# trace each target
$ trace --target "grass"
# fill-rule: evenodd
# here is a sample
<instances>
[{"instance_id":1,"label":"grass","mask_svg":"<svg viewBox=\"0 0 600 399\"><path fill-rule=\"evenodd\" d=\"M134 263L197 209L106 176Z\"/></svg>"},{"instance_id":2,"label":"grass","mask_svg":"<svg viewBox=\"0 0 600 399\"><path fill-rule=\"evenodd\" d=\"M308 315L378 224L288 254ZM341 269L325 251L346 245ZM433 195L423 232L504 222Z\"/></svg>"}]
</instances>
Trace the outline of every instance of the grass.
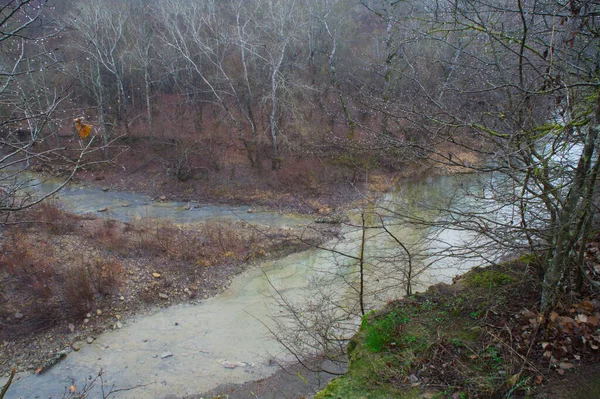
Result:
<instances>
[{"instance_id":1,"label":"grass","mask_svg":"<svg viewBox=\"0 0 600 399\"><path fill-rule=\"evenodd\" d=\"M422 387L430 383L436 386L435 392L429 392L429 397L442 398L500 397L509 387L517 391L522 380L517 372L520 365L516 363L506 346L491 339L479 322L482 316L511 297L509 292L518 288L518 278L505 272L499 268L476 268L462 277L458 286L437 285L424 294L418 294L388 305L383 311L369 313L363 317L360 329L348 345L349 369L347 374L336 379L317 395L316 399L335 398L405 398L422 397Z\"/></svg>"}]
</instances>

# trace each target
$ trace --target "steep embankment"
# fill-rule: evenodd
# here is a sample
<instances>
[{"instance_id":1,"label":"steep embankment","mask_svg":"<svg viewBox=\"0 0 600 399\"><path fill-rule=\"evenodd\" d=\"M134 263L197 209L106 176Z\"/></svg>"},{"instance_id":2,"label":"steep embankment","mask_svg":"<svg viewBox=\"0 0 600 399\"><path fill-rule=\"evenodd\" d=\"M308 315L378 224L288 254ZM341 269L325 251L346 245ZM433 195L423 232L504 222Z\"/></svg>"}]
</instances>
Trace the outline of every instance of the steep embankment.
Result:
<instances>
[{"instance_id":1,"label":"steep embankment","mask_svg":"<svg viewBox=\"0 0 600 399\"><path fill-rule=\"evenodd\" d=\"M595 294L580 298L546 316L537 312L539 283L531 265L523 259L501 266L475 269L455 280L453 285L438 284L427 291L388 305L383 311L366 315L359 331L349 344L349 370L347 374L331 381L325 389L316 395L316 399L391 398L491 398L514 397L547 398L597 398L600 382L598 347L600 343L600 304ZM583 385L578 374L590 375Z\"/></svg>"}]
</instances>

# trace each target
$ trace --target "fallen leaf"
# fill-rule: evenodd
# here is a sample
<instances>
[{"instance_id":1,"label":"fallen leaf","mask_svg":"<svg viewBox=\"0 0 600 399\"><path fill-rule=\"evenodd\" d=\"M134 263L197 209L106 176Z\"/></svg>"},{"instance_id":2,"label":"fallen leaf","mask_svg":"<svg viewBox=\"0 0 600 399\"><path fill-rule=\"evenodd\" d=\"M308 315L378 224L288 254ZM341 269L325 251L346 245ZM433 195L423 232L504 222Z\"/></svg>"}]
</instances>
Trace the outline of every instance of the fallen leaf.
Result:
<instances>
[{"instance_id":1,"label":"fallen leaf","mask_svg":"<svg viewBox=\"0 0 600 399\"><path fill-rule=\"evenodd\" d=\"M543 376L541 375L536 375L535 378L535 384L540 386L543 381Z\"/></svg>"},{"instance_id":2,"label":"fallen leaf","mask_svg":"<svg viewBox=\"0 0 600 399\"><path fill-rule=\"evenodd\" d=\"M559 369L560 368L564 370L571 369L575 367L575 365L571 363L563 362L562 361L559 365Z\"/></svg>"},{"instance_id":3,"label":"fallen leaf","mask_svg":"<svg viewBox=\"0 0 600 399\"><path fill-rule=\"evenodd\" d=\"M587 323L591 325L591 326L598 327L596 326L600 325L600 317L599 317L595 315L593 316L588 316L587 321Z\"/></svg>"},{"instance_id":4,"label":"fallen leaf","mask_svg":"<svg viewBox=\"0 0 600 399\"><path fill-rule=\"evenodd\" d=\"M518 373L510 377L507 381L507 385L508 387L512 387L516 385L519 379L520 375L520 373Z\"/></svg>"}]
</instances>

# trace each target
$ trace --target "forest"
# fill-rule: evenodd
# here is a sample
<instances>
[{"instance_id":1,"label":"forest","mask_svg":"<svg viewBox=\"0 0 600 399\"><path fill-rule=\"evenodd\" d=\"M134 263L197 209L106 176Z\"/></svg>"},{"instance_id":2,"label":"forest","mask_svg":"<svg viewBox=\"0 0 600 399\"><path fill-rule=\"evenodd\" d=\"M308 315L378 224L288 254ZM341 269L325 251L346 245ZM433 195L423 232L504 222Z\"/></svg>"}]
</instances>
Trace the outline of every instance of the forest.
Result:
<instances>
[{"instance_id":1,"label":"forest","mask_svg":"<svg viewBox=\"0 0 600 399\"><path fill-rule=\"evenodd\" d=\"M11 248L24 241L8 231L25 216L51 226L54 218L67 218L60 209L49 210L53 195L75 181L149 194L155 199L204 202L252 206L317 215L319 223L339 222L344 211L358 204L360 218L347 224L363 235L359 253L345 256L359 267L360 316L367 317L364 301L365 237L378 231L396 246L392 262L411 265L398 276L398 290L412 296L413 264L432 256L390 230L392 225L468 232L474 238L463 247L438 239L445 247L436 255L496 265L505 259L527 256L525 271L538 279L535 309L547 317L573 299L596 295L600 287L600 267L590 260L598 239L598 181L600 166L600 4L592 0L7 0L0 2L0 235L3 241L2 270L20 269ZM264 244L250 231L227 225L196 231L161 225L165 236L144 237L150 226L105 226L102 238L117 246L114 230L128 239L120 255L164 245L164 237L178 237L163 253L179 262L199 261L200 253L187 250L200 242L217 247L208 264L259 257L280 244ZM390 204L380 200L410 180L442 176L478 176L477 187L459 185L443 205L422 201L422 209L415 210L415 200ZM41 197L29 193L31 172L59 180L57 187ZM323 241L311 236L303 242L322 249ZM121 267L109 262L103 266L121 274ZM25 247L18 255L35 263ZM108 275L107 292L117 288ZM72 313L78 317L90 309L83 307ZM269 238L287 236L283 229ZM287 305L292 315L303 312ZM464 190L466 197L449 198Z\"/></svg>"}]
</instances>

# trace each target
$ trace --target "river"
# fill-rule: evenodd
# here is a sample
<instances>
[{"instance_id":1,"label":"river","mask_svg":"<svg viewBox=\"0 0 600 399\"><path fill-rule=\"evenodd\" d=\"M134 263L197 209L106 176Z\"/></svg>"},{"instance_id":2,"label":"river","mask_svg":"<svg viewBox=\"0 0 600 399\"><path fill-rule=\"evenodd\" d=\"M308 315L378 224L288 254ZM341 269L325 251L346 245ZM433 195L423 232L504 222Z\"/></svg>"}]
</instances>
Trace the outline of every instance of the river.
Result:
<instances>
[{"instance_id":1,"label":"river","mask_svg":"<svg viewBox=\"0 0 600 399\"><path fill-rule=\"evenodd\" d=\"M356 261L346 255L357 256L363 229L348 227L342 229L341 239L328 243L327 247L336 251L315 249L293 254L282 259L262 263L235 277L229 288L221 294L196 304L180 305L158 310L126 321L123 328L103 333L90 345L85 345L80 351L69 353L67 357L42 375L19 375L5 398L62 398L70 385L82 390L102 369L105 393L113 386L117 389L137 388L114 393L110 398L155 398L180 397L210 390L224 383L238 383L265 378L279 370L270 359L291 360L290 355L271 337L267 328L275 326L279 312L277 297L281 294L291 302L320 298L315 289L323 288L347 309L352 308L356 290ZM434 203L447 199L450 192L455 196L466 179L444 176L418 181L405 181L396 190L379 199L383 211L370 211L371 224L375 216L388 221L389 230L413 252L413 289L420 290L439 281L449 282L453 276L473 266L473 261L440 258L437 254L439 249L426 239L429 233L447 245L471 238L465 232L446 230L433 232L427 229L418 230L394 223L394 207L406 209L416 204ZM214 206L171 202L154 202L149 198L139 194L104 191L99 188L70 186L60 192L60 200L67 210L78 213L95 212L103 207L108 209L100 215L125 220L141 216L172 219L176 224L216 218L241 219L258 225L282 227L311 222L306 216L283 215L272 212L249 212L249 207ZM366 236L365 255L369 269L365 273L367 308L373 308L404 295L406 266L399 254L395 262L381 262L392 246L389 235L373 228ZM101 397L100 382L95 382L89 398ZM350 328L355 328L358 318L348 317ZM53 182L41 185L41 190L51 190ZM355 222L359 219L355 211L349 218Z\"/></svg>"}]
</instances>

